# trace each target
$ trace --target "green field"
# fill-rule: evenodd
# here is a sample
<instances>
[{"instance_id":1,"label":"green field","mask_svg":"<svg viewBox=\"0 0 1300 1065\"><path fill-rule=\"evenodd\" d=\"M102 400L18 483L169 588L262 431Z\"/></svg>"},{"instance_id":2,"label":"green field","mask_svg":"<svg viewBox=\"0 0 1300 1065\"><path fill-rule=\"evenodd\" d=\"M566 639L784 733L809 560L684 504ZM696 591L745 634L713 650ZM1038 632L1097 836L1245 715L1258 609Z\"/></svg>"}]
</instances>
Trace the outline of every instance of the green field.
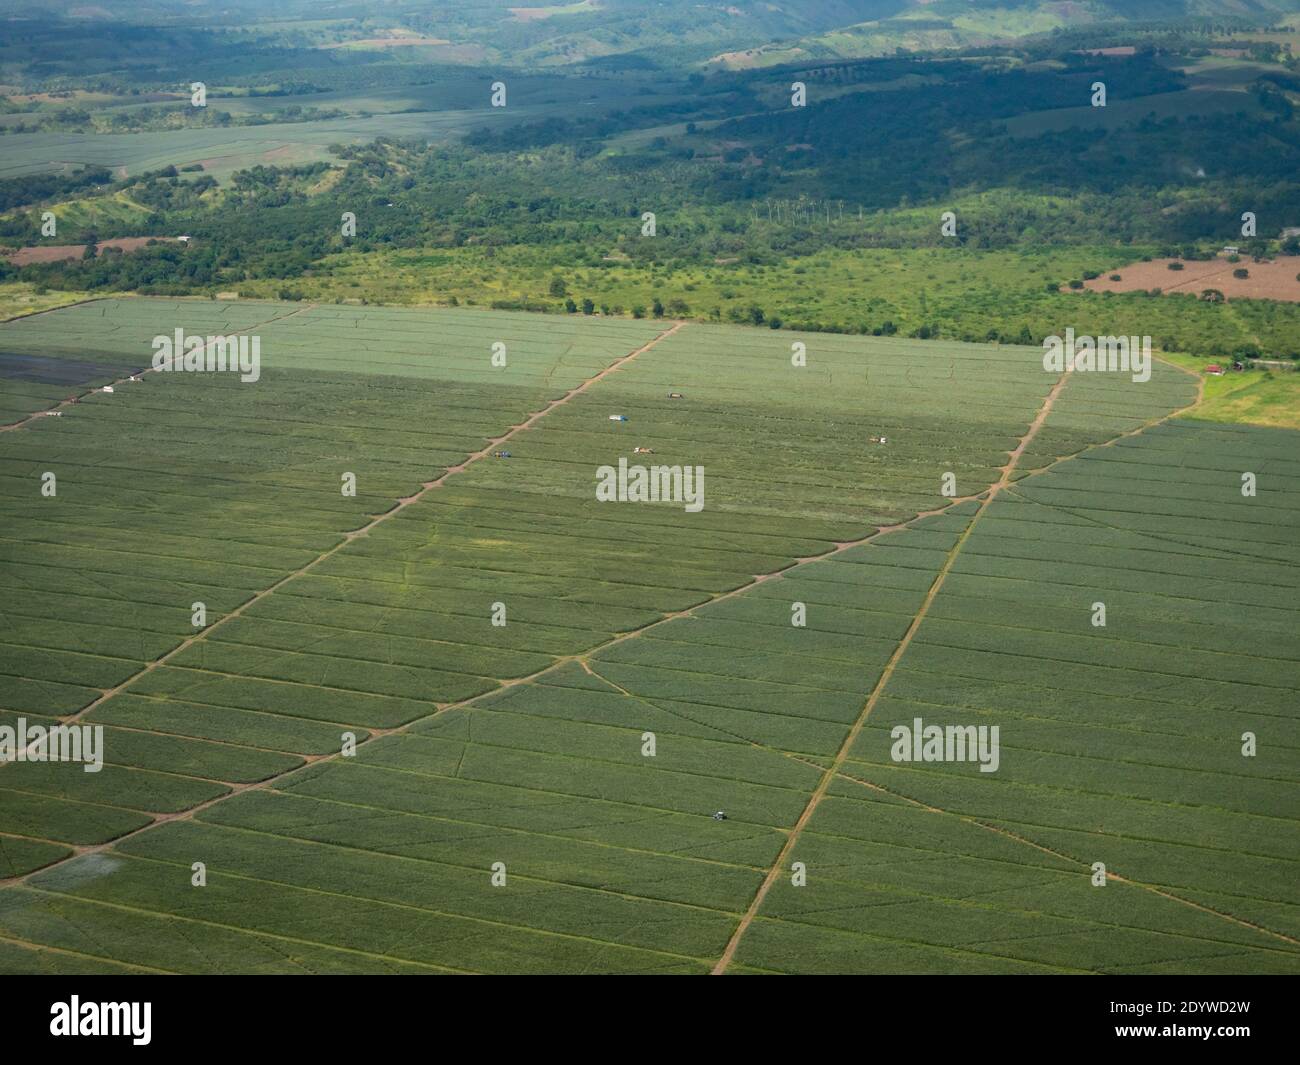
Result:
<instances>
[{"instance_id":1,"label":"green field","mask_svg":"<svg viewBox=\"0 0 1300 1065\"><path fill-rule=\"evenodd\" d=\"M603 92L542 77L510 78L508 108L490 108L492 78L481 75L420 86L371 92L352 91L269 97L210 96L208 107L239 117L296 106L346 112L343 116L318 120L112 133L45 131L6 134L0 140L4 150L0 179L89 165L107 167L120 177L173 166L202 163L206 172L223 181L236 171L256 166L291 166L333 158L329 146L362 144L380 138L412 138L437 143L480 127L495 128L557 116L594 116L641 99L629 90Z\"/></svg>"},{"instance_id":2,"label":"green field","mask_svg":"<svg viewBox=\"0 0 1300 1065\"><path fill-rule=\"evenodd\" d=\"M0 324L0 486L6 603L0 635L0 721L103 725L104 769L20 761L0 766L0 970L8 972L889 972L1300 972L1297 824L1296 488L1295 432L1200 421L1195 375L1161 362L1150 377L1044 373L1038 348L598 317L237 301L123 299L97 301ZM261 380L220 373L148 373L152 336L179 328L260 336ZM704 509L596 500L596 469L620 461L704 467ZM889 729L915 720L1001 728L1000 766L892 760Z\"/></svg>"}]
</instances>

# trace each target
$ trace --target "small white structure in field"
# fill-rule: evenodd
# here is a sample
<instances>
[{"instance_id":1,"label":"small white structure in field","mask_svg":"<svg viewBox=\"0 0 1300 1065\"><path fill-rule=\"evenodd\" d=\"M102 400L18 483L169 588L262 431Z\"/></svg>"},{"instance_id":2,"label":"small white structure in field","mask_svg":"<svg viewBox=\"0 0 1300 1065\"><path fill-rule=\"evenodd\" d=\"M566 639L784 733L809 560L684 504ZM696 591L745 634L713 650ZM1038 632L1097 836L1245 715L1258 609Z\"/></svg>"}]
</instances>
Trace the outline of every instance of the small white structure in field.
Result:
<instances>
[{"instance_id":1,"label":"small white structure in field","mask_svg":"<svg viewBox=\"0 0 1300 1065\"><path fill-rule=\"evenodd\" d=\"M114 393L114 388L110 385L102 387L102 391L106 393Z\"/></svg>"},{"instance_id":2,"label":"small white structure in field","mask_svg":"<svg viewBox=\"0 0 1300 1065\"><path fill-rule=\"evenodd\" d=\"M608 420L620 422L625 422L628 420L626 415L610 415Z\"/></svg>"}]
</instances>

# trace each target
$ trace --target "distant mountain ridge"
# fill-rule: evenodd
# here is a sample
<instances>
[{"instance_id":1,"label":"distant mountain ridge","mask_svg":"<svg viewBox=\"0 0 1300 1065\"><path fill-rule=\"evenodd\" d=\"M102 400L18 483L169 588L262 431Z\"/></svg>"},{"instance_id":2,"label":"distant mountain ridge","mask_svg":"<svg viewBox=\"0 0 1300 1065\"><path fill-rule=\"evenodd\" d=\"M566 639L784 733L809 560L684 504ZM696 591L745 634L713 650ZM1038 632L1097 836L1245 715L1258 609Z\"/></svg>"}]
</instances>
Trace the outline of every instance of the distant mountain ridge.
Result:
<instances>
[{"instance_id":1,"label":"distant mountain ridge","mask_svg":"<svg viewBox=\"0 0 1300 1065\"><path fill-rule=\"evenodd\" d=\"M1176 23L1189 19L1249 20L1256 25L1300 19L1300 0L579 0L549 4L544 0L491 0L466 6L462 0L235 0L200 5L184 0L132 0L73 8L53 0L0 0L0 16L47 26L51 20L77 30L109 23L248 34L248 39L282 47L378 49L391 40L449 42L444 51L428 50L411 59L454 64L504 62L516 67L553 69L588 65L741 68L828 59L959 48L1067 30L1127 23Z\"/></svg>"}]
</instances>

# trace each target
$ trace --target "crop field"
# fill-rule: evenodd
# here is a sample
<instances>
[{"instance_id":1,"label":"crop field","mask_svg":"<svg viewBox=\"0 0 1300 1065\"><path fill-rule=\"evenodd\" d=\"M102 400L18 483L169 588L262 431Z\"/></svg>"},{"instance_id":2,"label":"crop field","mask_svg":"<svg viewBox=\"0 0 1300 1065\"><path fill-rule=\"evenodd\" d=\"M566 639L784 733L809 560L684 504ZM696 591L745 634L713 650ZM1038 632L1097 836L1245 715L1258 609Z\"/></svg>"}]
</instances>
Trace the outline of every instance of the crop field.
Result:
<instances>
[{"instance_id":1,"label":"crop field","mask_svg":"<svg viewBox=\"0 0 1300 1065\"><path fill-rule=\"evenodd\" d=\"M512 105L506 110L490 108L491 78L477 77L425 87L372 93L328 93L270 98L212 97L208 106L240 117L292 105L348 112L341 116L304 121L106 133L45 131L4 134L0 179L86 165L109 167L119 176L202 162L206 172L223 181L236 171L259 165L289 166L330 159L330 145L367 143L379 137L444 141L479 127L493 127L575 114L596 115L628 104L638 98L626 91L598 94L591 90L581 93L546 78L512 78Z\"/></svg>"},{"instance_id":2,"label":"crop field","mask_svg":"<svg viewBox=\"0 0 1300 1065\"><path fill-rule=\"evenodd\" d=\"M1047 374L1039 348L846 336L653 320L263 302L128 298L89 302L0 324L0 565L10 592L0 616L0 726L101 726L103 768L16 759L0 766L0 971L14 973L271 973L1300 972L1296 774L1299 764L1296 537L1300 472L1295 432L1197 421L1198 378L1165 362L1143 383L1117 374ZM258 337L261 375L151 371L152 338L175 331ZM892 730L915 722L1000 729L997 765L895 758ZM598 470L621 463L697 468L701 507L598 499Z\"/></svg>"},{"instance_id":3,"label":"crop field","mask_svg":"<svg viewBox=\"0 0 1300 1065\"><path fill-rule=\"evenodd\" d=\"M1166 972L1296 972L1296 751L1295 692L1300 676L1295 640L1296 572L1286 564L1295 543L1297 470L1291 434L1179 422L1089 453L1001 494L971 530L950 572L792 856L824 871L826 893L801 892L778 880L736 956L740 963L778 970L818 971L863 965L914 970ZM892 762L890 729L919 719L999 724L1004 742L998 773L954 772L952 765ZM1254 500L1241 497L1240 470L1258 468L1263 488ZM1253 760L1240 757L1244 732L1271 737ZM1086 871L1099 860L1115 879L1102 891L1091 887ZM1104 629L1089 624L1097 600L1109 608Z\"/></svg>"},{"instance_id":4,"label":"crop field","mask_svg":"<svg viewBox=\"0 0 1300 1065\"><path fill-rule=\"evenodd\" d=\"M1134 125L1152 116L1157 120L1189 114L1204 115L1242 115L1251 118L1259 113L1259 105L1253 97L1242 91L1208 87L1156 94L1111 102L1104 107L1085 106L1038 111L1014 117L1006 122L1007 131L1015 137L1033 137L1044 133L1078 129L1084 130L1115 129Z\"/></svg>"}]
</instances>

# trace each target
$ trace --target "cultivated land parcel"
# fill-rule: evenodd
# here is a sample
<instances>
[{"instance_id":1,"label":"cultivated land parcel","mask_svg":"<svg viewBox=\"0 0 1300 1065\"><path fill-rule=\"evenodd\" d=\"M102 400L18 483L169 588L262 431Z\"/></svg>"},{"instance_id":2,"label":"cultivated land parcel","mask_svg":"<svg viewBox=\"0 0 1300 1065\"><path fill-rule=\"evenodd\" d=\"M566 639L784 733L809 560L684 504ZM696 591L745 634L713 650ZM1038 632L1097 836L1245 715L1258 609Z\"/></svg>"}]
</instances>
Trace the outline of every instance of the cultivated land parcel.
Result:
<instances>
[{"instance_id":1,"label":"cultivated land parcel","mask_svg":"<svg viewBox=\"0 0 1300 1065\"><path fill-rule=\"evenodd\" d=\"M806 366L791 365L791 333L693 324L281 304L132 299L85 304L0 325L0 564L8 591L0 636L0 723L103 725L104 769L20 761L0 766L0 970L11 972L1300 972L1297 571L1300 473L1296 433L1195 421L1196 377L1160 362L1145 384L1117 374L1046 374L1039 349L809 334ZM705 507L596 502L596 471L641 447L648 463L705 467ZM262 374L148 373L152 337L188 331L260 336ZM1000 764L894 761L891 729L915 722L1000 728Z\"/></svg>"}]
</instances>

